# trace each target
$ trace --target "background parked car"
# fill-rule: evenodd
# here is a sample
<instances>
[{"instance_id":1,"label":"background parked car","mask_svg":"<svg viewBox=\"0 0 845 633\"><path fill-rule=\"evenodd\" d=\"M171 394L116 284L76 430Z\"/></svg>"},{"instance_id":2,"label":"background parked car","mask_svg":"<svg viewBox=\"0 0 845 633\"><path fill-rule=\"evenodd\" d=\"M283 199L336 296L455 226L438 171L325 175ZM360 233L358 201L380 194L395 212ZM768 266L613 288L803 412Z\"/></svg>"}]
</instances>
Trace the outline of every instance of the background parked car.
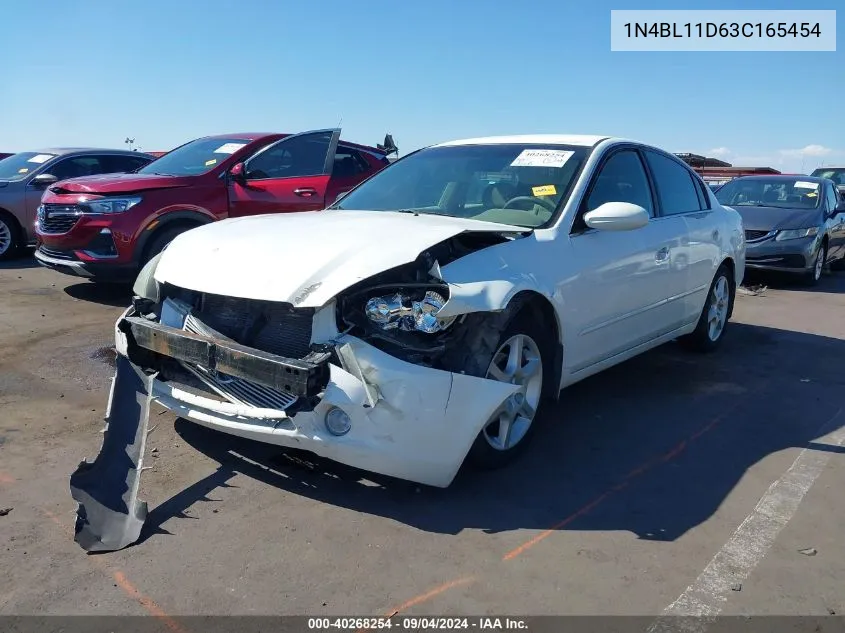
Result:
<instances>
[{"instance_id":1,"label":"background parked car","mask_svg":"<svg viewBox=\"0 0 845 633\"><path fill-rule=\"evenodd\" d=\"M97 280L124 281L134 279L140 267L183 231L223 218L270 213L321 210L339 196L389 164L386 156L397 149L388 135L385 145L373 147L340 141L340 130L322 130L295 134L234 134L200 138L174 149L133 174L73 180L51 188L43 197L37 228L39 246L35 256L41 264L61 272Z\"/></svg>"},{"instance_id":2,"label":"background parked car","mask_svg":"<svg viewBox=\"0 0 845 633\"><path fill-rule=\"evenodd\" d=\"M840 269L845 258L845 204L838 195L833 181L812 176L780 175L776 176L754 176L738 178L722 186L715 194L721 204L732 207L742 215L747 245L746 264L747 268L801 274L808 283L813 284L819 282L824 266L828 264Z\"/></svg>"},{"instance_id":3,"label":"background parked car","mask_svg":"<svg viewBox=\"0 0 845 633\"><path fill-rule=\"evenodd\" d=\"M34 228L36 212L45 189L56 182L70 178L108 173L133 171L152 161L152 157L142 153L124 150L80 148L55 148L14 154L0 161L0 260L12 257L20 247L33 243L36 238Z\"/></svg>"},{"instance_id":4,"label":"background parked car","mask_svg":"<svg viewBox=\"0 0 845 633\"><path fill-rule=\"evenodd\" d=\"M829 179L834 182L842 196L845 196L845 167L822 167L813 171L811 175L816 177Z\"/></svg>"}]
</instances>

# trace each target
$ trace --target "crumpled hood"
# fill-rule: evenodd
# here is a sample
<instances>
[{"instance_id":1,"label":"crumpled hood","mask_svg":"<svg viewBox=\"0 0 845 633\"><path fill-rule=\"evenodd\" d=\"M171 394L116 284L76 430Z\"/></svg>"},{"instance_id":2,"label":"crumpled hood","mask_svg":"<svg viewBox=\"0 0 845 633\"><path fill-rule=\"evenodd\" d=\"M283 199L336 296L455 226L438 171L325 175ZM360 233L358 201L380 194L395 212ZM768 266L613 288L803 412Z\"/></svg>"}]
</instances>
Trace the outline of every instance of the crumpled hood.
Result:
<instances>
[{"instance_id":1,"label":"crumpled hood","mask_svg":"<svg viewBox=\"0 0 845 633\"><path fill-rule=\"evenodd\" d=\"M131 193L147 190L189 186L193 184L194 177L161 176L153 174L143 174L125 173L123 174L105 174L76 178L63 181L51 187L50 192L58 193L116 194Z\"/></svg>"},{"instance_id":2,"label":"crumpled hood","mask_svg":"<svg viewBox=\"0 0 845 633\"><path fill-rule=\"evenodd\" d=\"M163 253L155 273L156 281L202 292L251 299L287 302L303 307L320 307L349 286L386 270L411 262L424 250L444 240L467 231L518 233L526 230L506 225L439 216L369 211L344 211L340 210L255 216L224 220L193 229L177 237Z\"/></svg>"},{"instance_id":3,"label":"crumpled hood","mask_svg":"<svg viewBox=\"0 0 845 633\"><path fill-rule=\"evenodd\" d=\"M817 226L822 223L822 214L820 209L796 209L772 207L757 207L739 205L731 207L742 216L744 230L782 230L807 228Z\"/></svg>"}]
</instances>

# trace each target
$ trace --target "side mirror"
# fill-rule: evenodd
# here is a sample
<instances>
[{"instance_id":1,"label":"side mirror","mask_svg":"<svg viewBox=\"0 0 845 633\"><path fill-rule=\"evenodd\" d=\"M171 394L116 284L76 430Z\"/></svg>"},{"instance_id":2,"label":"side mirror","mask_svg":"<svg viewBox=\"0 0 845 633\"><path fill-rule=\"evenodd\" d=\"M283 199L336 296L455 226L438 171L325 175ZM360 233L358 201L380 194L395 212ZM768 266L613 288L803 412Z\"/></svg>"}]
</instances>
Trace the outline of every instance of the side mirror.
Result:
<instances>
[{"instance_id":1,"label":"side mirror","mask_svg":"<svg viewBox=\"0 0 845 633\"><path fill-rule=\"evenodd\" d=\"M594 229L606 231L625 231L637 229L647 225L650 218L648 211L641 206L625 202L607 202L584 215L584 220L587 226Z\"/></svg>"},{"instance_id":2,"label":"side mirror","mask_svg":"<svg viewBox=\"0 0 845 633\"><path fill-rule=\"evenodd\" d=\"M38 175L33 178L30 184L35 187L41 188L45 188L49 186L58 182L58 178L51 174L47 173L43 173Z\"/></svg>"},{"instance_id":3,"label":"side mirror","mask_svg":"<svg viewBox=\"0 0 845 633\"><path fill-rule=\"evenodd\" d=\"M246 183L245 167L243 162L239 162L232 166L229 172L229 174L232 180L242 185Z\"/></svg>"}]
</instances>

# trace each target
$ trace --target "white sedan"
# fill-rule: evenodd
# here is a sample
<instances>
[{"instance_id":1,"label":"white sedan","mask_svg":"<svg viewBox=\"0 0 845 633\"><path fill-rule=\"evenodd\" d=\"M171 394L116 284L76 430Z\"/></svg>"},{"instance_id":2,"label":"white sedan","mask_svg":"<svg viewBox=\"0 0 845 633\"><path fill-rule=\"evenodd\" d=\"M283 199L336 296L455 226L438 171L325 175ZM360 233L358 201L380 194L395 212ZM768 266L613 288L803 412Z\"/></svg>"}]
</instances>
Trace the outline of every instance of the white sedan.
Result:
<instances>
[{"instance_id":1,"label":"white sedan","mask_svg":"<svg viewBox=\"0 0 845 633\"><path fill-rule=\"evenodd\" d=\"M542 405L579 380L676 338L702 352L716 348L723 338L746 263L741 216L719 204L707 185L683 162L668 152L638 142L598 136L539 135L472 139L441 144L413 152L361 184L325 211L232 218L183 233L143 270L135 286L137 299L115 326L120 365L152 377L149 397L181 417L219 431L277 445L299 448L359 468L434 486L448 487L465 459L487 468L507 463L525 446Z\"/></svg>"}]
</instances>

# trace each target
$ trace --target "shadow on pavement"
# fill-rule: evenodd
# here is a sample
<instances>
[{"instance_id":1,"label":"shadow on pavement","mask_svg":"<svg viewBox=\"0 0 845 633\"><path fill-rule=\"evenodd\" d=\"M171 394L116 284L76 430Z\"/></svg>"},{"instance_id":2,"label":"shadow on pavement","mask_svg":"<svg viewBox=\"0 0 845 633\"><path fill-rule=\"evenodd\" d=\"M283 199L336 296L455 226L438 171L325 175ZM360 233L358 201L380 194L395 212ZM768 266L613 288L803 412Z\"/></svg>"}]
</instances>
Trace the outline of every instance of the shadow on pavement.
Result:
<instances>
[{"instance_id":1,"label":"shadow on pavement","mask_svg":"<svg viewBox=\"0 0 845 633\"><path fill-rule=\"evenodd\" d=\"M221 464L217 471L155 508L149 515L144 538L163 531L161 525L241 473L281 489L325 503L391 519L432 533L455 534L467 528L494 533L519 529L624 530L650 540L673 541L710 517L749 468L773 453L794 447L843 452L815 441L820 427L838 413L843 398L845 341L790 331L733 323L721 349L713 355L691 355L670 344L565 389L560 403L546 411L532 445L513 465L495 472L462 472L449 489L433 489L359 471L307 454L239 439L179 419L175 427L186 442ZM601 503L582 510L601 496ZM845 424L843 414L833 424Z\"/></svg>"},{"instance_id":2,"label":"shadow on pavement","mask_svg":"<svg viewBox=\"0 0 845 633\"><path fill-rule=\"evenodd\" d=\"M97 283L85 281L85 282L73 284L64 288L64 292L71 297L75 299L108 306L117 307L127 307L131 305L132 299L132 289L130 284L117 284L98 282Z\"/></svg>"},{"instance_id":3,"label":"shadow on pavement","mask_svg":"<svg viewBox=\"0 0 845 633\"><path fill-rule=\"evenodd\" d=\"M0 271L7 270L20 270L37 268L40 266L33 256L33 249L27 248L21 252L18 256L6 261L0 261Z\"/></svg>"}]
</instances>

